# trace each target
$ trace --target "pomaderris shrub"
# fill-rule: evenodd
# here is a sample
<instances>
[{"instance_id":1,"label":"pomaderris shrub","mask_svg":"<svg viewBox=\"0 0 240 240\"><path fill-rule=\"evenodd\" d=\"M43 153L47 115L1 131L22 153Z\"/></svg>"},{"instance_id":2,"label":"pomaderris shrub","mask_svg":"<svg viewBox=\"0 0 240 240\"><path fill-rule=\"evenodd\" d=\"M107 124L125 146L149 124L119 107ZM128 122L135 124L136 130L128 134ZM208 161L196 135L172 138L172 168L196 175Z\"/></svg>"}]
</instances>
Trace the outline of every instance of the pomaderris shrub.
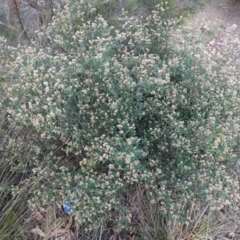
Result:
<instances>
[{"instance_id":1,"label":"pomaderris shrub","mask_svg":"<svg viewBox=\"0 0 240 240\"><path fill-rule=\"evenodd\" d=\"M137 186L150 192L150 203L160 202L162 214L172 220L182 221L186 209L182 209L181 204L192 200L204 203L211 203L212 209L219 208L239 199L239 183L229 169L227 164L234 161L233 149L237 144L236 140L239 135L239 86L233 78L239 74L237 69L230 71L221 71L224 65L208 58L194 47L181 45L173 33L177 26L177 19L161 19L161 13L168 3L161 4L146 20L126 21L122 27L117 29L109 26L102 16L96 15L94 6L83 0L66 6L65 10L58 14L48 31L49 45L43 49L33 46L19 53L12 70L7 74L10 106L8 111L10 120L27 129L34 129L38 134L35 158L32 163L32 170L37 178L42 177L42 186L36 190L31 202L33 208L37 203L62 202L71 196L71 214L89 229L98 227L104 219L113 220L120 229L132 220L124 198L124 192ZM48 165L41 165L43 150L39 142L48 143L48 148L52 148L52 155ZM57 149L62 143L61 155ZM71 164L70 159L75 158L75 164Z\"/></svg>"}]
</instances>

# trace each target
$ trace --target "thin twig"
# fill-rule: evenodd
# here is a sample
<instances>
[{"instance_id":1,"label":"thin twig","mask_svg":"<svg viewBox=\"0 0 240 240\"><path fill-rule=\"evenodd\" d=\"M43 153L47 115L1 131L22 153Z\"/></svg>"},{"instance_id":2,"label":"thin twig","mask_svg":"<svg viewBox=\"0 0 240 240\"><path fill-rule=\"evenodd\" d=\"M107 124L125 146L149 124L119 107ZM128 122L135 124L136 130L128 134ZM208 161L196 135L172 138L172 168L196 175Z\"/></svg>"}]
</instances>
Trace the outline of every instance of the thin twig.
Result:
<instances>
[{"instance_id":1,"label":"thin twig","mask_svg":"<svg viewBox=\"0 0 240 240\"><path fill-rule=\"evenodd\" d=\"M14 30L16 29L12 26L6 24L1 21L0 20L0 25L4 27L6 27Z\"/></svg>"}]
</instances>

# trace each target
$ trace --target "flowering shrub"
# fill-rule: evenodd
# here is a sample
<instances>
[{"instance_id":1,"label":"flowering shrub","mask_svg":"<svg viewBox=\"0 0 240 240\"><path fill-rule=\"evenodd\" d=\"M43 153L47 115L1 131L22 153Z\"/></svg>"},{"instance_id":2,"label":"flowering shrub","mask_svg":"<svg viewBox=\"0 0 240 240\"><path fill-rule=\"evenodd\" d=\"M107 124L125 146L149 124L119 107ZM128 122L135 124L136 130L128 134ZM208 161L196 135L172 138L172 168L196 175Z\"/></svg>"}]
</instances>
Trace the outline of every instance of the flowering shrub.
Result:
<instances>
[{"instance_id":1,"label":"flowering shrub","mask_svg":"<svg viewBox=\"0 0 240 240\"><path fill-rule=\"evenodd\" d=\"M166 4L161 5L145 20L128 21L119 29L109 26L102 16L94 15L95 7L83 1L65 7L64 11L58 14L49 31L49 45L44 49L33 46L20 53L16 59L12 71L5 76L10 83L8 87L10 106L8 110L9 119L25 129L33 129L36 133L36 153L31 166L36 178L42 177L42 184L36 191L31 203L33 207L41 200L46 203L68 201L70 212L81 223L86 225L88 229L95 228L106 218L115 222L121 228L131 221L131 214L128 210L124 195L127 189L138 186L150 191L150 203L160 202L162 214L167 218L182 220L186 209L181 209L181 204L193 199L205 203L212 203L212 209L232 204L229 200L239 200L238 181L229 173L228 162L235 160L232 151L239 133L239 87L232 78L236 73L221 71L221 61L211 61L206 58L204 64L199 60L201 53L180 44L172 33L176 26L177 19L162 20L160 16ZM42 154L46 147L53 152L46 166L42 164ZM39 141L45 143L39 146Z\"/></svg>"},{"instance_id":2,"label":"flowering shrub","mask_svg":"<svg viewBox=\"0 0 240 240\"><path fill-rule=\"evenodd\" d=\"M0 48L1 46L0 53L0 57L1 55L0 62L0 82L4 81L3 80L3 76L6 71L6 67L10 61L11 57L13 58L13 56L14 50L9 47L8 47L6 39L2 37L0 37ZM11 55L12 53L12 57Z\"/></svg>"}]
</instances>

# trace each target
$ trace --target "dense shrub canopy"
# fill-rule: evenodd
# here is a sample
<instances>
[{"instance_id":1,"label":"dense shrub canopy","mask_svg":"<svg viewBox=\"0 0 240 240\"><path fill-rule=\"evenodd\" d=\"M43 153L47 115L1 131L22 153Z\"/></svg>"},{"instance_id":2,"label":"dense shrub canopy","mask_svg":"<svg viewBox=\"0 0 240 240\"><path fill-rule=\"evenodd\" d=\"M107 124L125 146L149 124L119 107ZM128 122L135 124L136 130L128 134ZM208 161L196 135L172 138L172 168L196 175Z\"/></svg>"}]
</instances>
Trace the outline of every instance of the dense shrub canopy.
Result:
<instances>
[{"instance_id":1,"label":"dense shrub canopy","mask_svg":"<svg viewBox=\"0 0 240 240\"><path fill-rule=\"evenodd\" d=\"M238 181L231 176L226 166L235 159L232 151L239 133L239 87L234 81L237 74L237 69L233 72L222 71L221 61L200 60L204 55L191 45L185 46L177 41L173 34L177 23L176 19L161 20L161 13L168 4L159 5L146 20L126 21L122 27L117 29L108 25L103 17L95 14L96 8L84 1L66 6L64 11L58 14L49 30L49 43L45 50L33 45L24 51L20 51L12 69L5 76L9 83L7 87L9 92L9 120L15 122L24 129L33 129L37 134L35 151L31 167L37 178L41 177L43 181L41 188L37 189L32 200L32 206L42 200L46 202L56 201L60 203L65 199L70 199L72 206L72 213L80 223L92 223L91 227L97 227L104 218L116 217L120 228L132 219L124 200L124 193L128 188L136 186L150 190L150 199L152 203L159 201L162 207L162 213L174 219L180 219L184 211L181 207L181 202L194 201L210 202L215 207L230 203L224 200L229 196L237 201L238 197ZM47 166L42 164L44 151L47 146L53 152Z\"/></svg>"}]
</instances>

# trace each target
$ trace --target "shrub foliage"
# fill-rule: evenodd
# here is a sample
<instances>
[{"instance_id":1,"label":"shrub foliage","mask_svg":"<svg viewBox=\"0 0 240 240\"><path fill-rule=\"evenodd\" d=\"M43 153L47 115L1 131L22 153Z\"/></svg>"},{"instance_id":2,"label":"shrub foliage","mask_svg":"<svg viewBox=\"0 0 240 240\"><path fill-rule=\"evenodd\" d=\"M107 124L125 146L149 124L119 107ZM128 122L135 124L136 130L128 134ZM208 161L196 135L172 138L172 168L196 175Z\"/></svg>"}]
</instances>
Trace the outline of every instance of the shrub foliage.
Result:
<instances>
[{"instance_id":1,"label":"shrub foliage","mask_svg":"<svg viewBox=\"0 0 240 240\"><path fill-rule=\"evenodd\" d=\"M177 19L161 19L161 13L167 8L167 3L159 5L146 20L128 18L120 28L109 26L102 16L96 14L95 4L84 1L73 2L57 15L48 32L49 42L46 48L42 49L35 45L20 51L10 71L4 75L9 95L8 119L23 129L34 131L36 135L32 161L29 166L37 179L42 178L42 184L36 191L30 202L31 206L52 202L62 203L66 199L72 204L71 214L89 229L98 227L104 219L112 220L120 228L131 222L131 214L128 210L124 192L137 186L150 192L149 201L153 204L158 201L161 206L161 212L166 219L183 220L186 209L182 209L181 204L193 200L206 204L211 203L212 209L219 208L239 199L238 190L239 184L227 166L236 159L233 152L239 132L239 86L233 81L238 71L232 72L222 71L222 61L212 61L200 53L196 48L179 43L174 35L177 24ZM44 151L53 152L48 160L44 159ZM204 64L200 59L205 57Z\"/></svg>"}]
</instances>

